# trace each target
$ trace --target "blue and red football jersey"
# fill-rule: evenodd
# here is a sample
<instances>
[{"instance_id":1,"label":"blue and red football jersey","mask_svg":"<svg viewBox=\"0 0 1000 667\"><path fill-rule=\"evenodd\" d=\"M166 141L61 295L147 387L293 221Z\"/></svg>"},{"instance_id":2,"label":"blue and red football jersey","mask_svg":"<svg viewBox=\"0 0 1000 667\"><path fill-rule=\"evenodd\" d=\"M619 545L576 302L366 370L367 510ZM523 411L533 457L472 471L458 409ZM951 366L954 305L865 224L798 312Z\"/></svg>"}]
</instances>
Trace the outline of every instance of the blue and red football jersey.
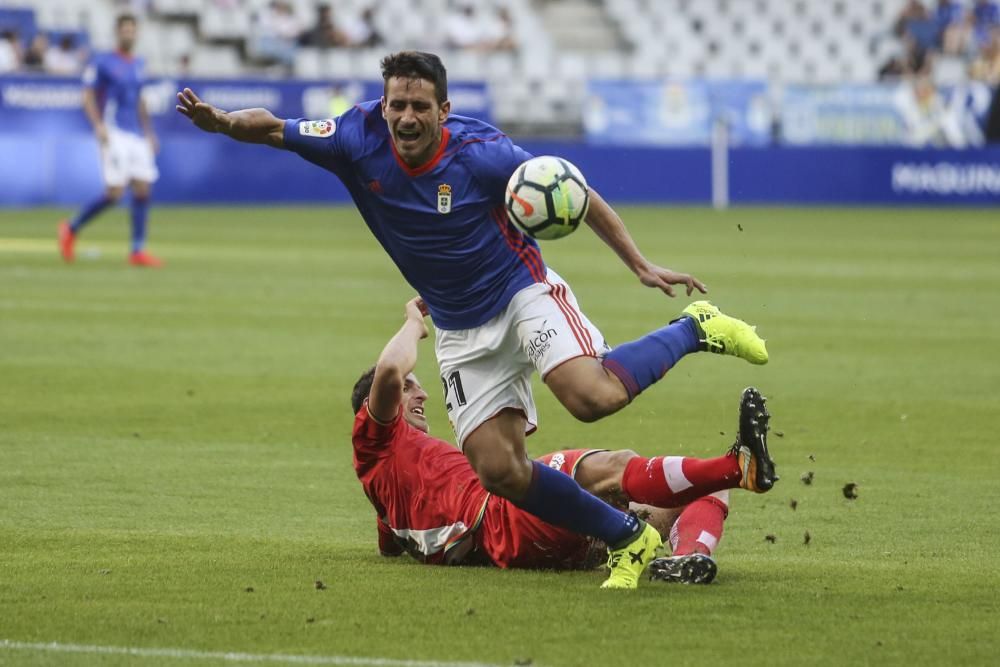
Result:
<instances>
[{"instance_id":1,"label":"blue and red football jersey","mask_svg":"<svg viewBox=\"0 0 1000 667\"><path fill-rule=\"evenodd\" d=\"M545 279L545 267L536 242L519 231L507 218L504 206L506 183L519 164L532 157L497 129L479 120L451 115L444 125L440 147L430 161L417 168L410 168L398 157L377 100L357 105L336 119L315 121L296 119L285 122L284 146L339 177L349 191L363 219L412 287L424 298L436 327L449 330L475 328L497 315L520 289Z\"/></svg>"},{"instance_id":2,"label":"blue and red football jersey","mask_svg":"<svg viewBox=\"0 0 1000 667\"><path fill-rule=\"evenodd\" d=\"M119 52L97 53L83 73L83 84L95 91L99 108L107 124L128 132L142 134L138 110L141 97L141 89L144 84L144 62L142 58L135 57Z\"/></svg>"}]
</instances>

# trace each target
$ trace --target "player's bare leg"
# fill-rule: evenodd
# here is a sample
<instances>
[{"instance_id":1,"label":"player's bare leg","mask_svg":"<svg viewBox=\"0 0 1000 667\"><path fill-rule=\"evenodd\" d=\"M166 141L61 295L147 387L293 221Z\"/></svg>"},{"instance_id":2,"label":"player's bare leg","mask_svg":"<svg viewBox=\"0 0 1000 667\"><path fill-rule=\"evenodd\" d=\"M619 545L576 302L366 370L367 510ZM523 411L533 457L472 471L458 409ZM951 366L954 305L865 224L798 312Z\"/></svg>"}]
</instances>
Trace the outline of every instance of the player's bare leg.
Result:
<instances>
[{"instance_id":1,"label":"player's bare leg","mask_svg":"<svg viewBox=\"0 0 1000 667\"><path fill-rule=\"evenodd\" d=\"M61 256L65 262L70 263L75 260L75 242L81 228L107 208L116 204L122 197L124 193L124 187L108 186L100 198L85 206L75 217L72 221L65 219L58 224L58 243Z\"/></svg>"},{"instance_id":2,"label":"player's bare leg","mask_svg":"<svg viewBox=\"0 0 1000 667\"><path fill-rule=\"evenodd\" d=\"M131 223L132 227L131 242L131 249L129 257L129 263L134 266L154 268L159 268L163 265L162 261L145 250L147 216L151 192L151 184L145 181L133 180L130 185L132 193L131 212Z\"/></svg>"},{"instance_id":3,"label":"player's bare leg","mask_svg":"<svg viewBox=\"0 0 1000 667\"><path fill-rule=\"evenodd\" d=\"M585 457L577 464L574 474L575 479L585 489L591 493L598 496L619 507L628 507L630 500L622 488L622 479L629 461L637 457L637 453L631 450L615 450L613 451L596 452Z\"/></svg>"},{"instance_id":4,"label":"player's bare leg","mask_svg":"<svg viewBox=\"0 0 1000 667\"><path fill-rule=\"evenodd\" d=\"M546 375L545 382L569 412L582 421L591 422L618 411L644 390L659 380L686 355L699 351L736 356L755 364L765 364L768 359L765 343L756 333L755 328L743 321L725 314L707 301L698 301L685 308L681 316L669 324L640 338L617 347L602 358L579 357L561 364Z\"/></svg>"},{"instance_id":5,"label":"player's bare leg","mask_svg":"<svg viewBox=\"0 0 1000 667\"><path fill-rule=\"evenodd\" d=\"M585 535L597 538L609 545L609 577L601 586L605 588L635 589L642 572L655 557L662 543L659 532L636 517L620 511L582 488L573 478L536 461L529 461L524 449L525 417L519 410L505 409L496 416L480 425L465 438L462 447L484 487L491 492L506 498L518 507L554 525Z\"/></svg>"},{"instance_id":6,"label":"player's bare leg","mask_svg":"<svg viewBox=\"0 0 1000 667\"><path fill-rule=\"evenodd\" d=\"M618 411L630 402L629 394L621 380L606 368L598 358L581 356L562 363L545 376L544 381L556 397L571 414L580 421L592 422Z\"/></svg>"},{"instance_id":7,"label":"player's bare leg","mask_svg":"<svg viewBox=\"0 0 1000 667\"><path fill-rule=\"evenodd\" d=\"M523 497L532 481L533 467L525 451L525 435L526 419L520 411L507 409L478 427L463 442L463 450L485 489L494 494L515 501Z\"/></svg>"}]
</instances>

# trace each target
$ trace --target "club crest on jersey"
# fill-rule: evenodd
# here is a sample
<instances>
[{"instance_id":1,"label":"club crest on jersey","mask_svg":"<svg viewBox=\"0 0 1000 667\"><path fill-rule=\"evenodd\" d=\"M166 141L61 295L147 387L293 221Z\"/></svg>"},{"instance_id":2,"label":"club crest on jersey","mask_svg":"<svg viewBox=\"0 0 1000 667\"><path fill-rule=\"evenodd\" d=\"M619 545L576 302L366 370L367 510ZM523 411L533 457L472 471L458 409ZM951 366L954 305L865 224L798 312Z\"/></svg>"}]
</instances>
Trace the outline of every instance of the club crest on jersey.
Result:
<instances>
[{"instance_id":1,"label":"club crest on jersey","mask_svg":"<svg viewBox=\"0 0 1000 667\"><path fill-rule=\"evenodd\" d=\"M336 128L336 122L332 119L327 119L323 120L316 120L304 122L299 125L300 135L320 138L327 137L333 134Z\"/></svg>"},{"instance_id":2,"label":"club crest on jersey","mask_svg":"<svg viewBox=\"0 0 1000 667\"><path fill-rule=\"evenodd\" d=\"M440 184L438 187L437 206L439 213L446 214L451 211L452 199L452 189L450 185L446 184Z\"/></svg>"}]
</instances>

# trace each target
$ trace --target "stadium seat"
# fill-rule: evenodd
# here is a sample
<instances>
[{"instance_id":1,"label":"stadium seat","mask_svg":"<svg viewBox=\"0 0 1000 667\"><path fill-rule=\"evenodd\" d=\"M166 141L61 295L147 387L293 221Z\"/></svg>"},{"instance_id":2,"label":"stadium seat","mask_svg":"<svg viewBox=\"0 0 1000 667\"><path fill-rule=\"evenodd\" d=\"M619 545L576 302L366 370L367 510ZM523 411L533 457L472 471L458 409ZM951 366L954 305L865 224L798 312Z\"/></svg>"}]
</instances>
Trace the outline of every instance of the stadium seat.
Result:
<instances>
[{"instance_id":1,"label":"stadium seat","mask_svg":"<svg viewBox=\"0 0 1000 667\"><path fill-rule=\"evenodd\" d=\"M324 69L322 61L322 53L319 49L303 47L296 54L294 66L294 75L299 78L312 79L330 76L330 73Z\"/></svg>"}]
</instances>

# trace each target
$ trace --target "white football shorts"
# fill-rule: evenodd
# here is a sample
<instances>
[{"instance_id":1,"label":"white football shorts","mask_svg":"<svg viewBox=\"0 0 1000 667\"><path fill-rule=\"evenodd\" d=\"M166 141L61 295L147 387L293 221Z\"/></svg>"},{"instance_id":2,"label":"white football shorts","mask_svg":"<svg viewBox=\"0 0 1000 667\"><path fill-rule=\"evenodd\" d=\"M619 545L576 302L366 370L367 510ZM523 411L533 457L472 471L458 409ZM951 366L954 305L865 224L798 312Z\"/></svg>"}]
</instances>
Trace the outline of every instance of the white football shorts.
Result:
<instances>
[{"instance_id":1,"label":"white football shorts","mask_svg":"<svg viewBox=\"0 0 1000 667\"><path fill-rule=\"evenodd\" d=\"M108 127L108 144L101 149L102 173L105 187L124 187L134 180L153 184L158 179L159 173L155 163L154 153L146 138L136 134Z\"/></svg>"},{"instance_id":2,"label":"white football shorts","mask_svg":"<svg viewBox=\"0 0 1000 667\"><path fill-rule=\"evenodd\" d=\"M554 271L548 269L546 282L534 284L518 292L500 314L478 328L463 330L436 330L435 348L444 387L446 408L459 445L463 447L466 437L482 424L507 408L519 409L527 418L527 434L537 427L537 411L532 397L531 378L535 369L544 380L547 373L566 361L580 356L603 357L610 349L601 333L582 313L570 288Z\"/></svg>"}]
</instances>

